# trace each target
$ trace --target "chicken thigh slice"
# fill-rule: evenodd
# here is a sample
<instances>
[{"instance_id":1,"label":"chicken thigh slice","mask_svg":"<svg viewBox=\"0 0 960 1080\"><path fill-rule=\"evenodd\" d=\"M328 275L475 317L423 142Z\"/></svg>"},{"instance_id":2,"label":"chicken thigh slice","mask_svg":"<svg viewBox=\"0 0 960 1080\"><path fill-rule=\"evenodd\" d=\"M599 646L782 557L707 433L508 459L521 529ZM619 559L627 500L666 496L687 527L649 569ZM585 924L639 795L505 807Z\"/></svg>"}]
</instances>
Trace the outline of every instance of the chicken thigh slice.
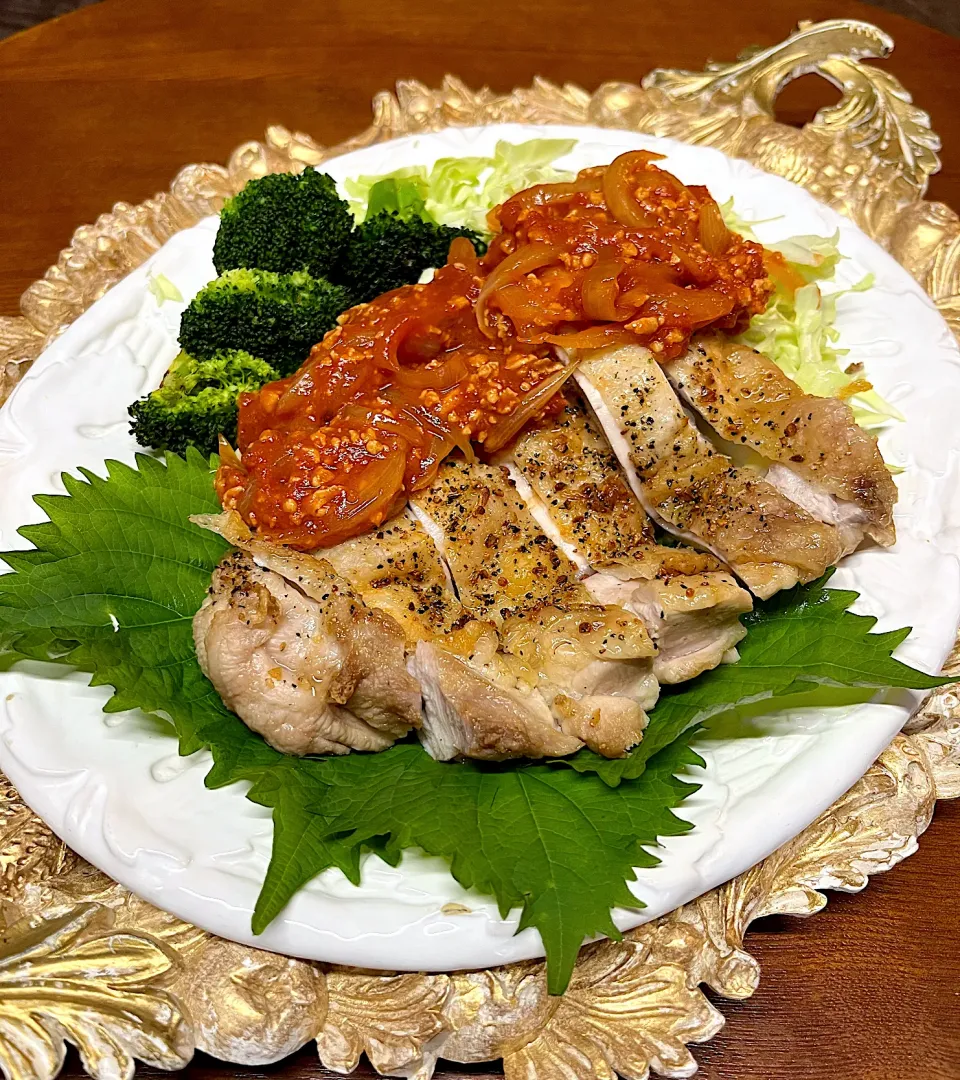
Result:
<instances>
[{"instance_id":1,"label":"chicken thigh slice","mask_svg":"<svg viewBox=\"0 0 960 1080\"><path fill-rule=\"evenodd\" d=\"M207 597L194 619L194 637L199 664L228 708L276 749L289 754L342 754L354 750L383 750L420 723L420 694L417 682L406 672L403 635L390 619L359 604L329 568L325 580L318 568L311 584L323 588L319 596L311 596L299 584L257 564L249 553L237 551L227 554L215 570Z\"/></svg>"},{"instance_id":2,"label":"chicken thigh slice","mask_svg":"<svg viewBox=\"0 0 960 1080\"><path fill-rule=\"evenodd\" d=\"M618 605L642 618L657 647L652 672L662 684L688 680L720 663L746 632L738 616L752 608L752 599L712 555L684 547L670 547L656 543L653 525L619 470L617 459L596 423L580 402L570 402L554 422L520 436L513 448L509 466L525 484L516 485L529 506L534 499L541 513L547 515L586 571L582 584L598 603Z\"/></svg>"},{"instance_id":3,"label":"chicken thigh slice","mask_svg":"<svg viewBox=\"0 0 960 1080\"><path fill-rule=\"evenodd\" d=\"M520 757L533 758L568 755L581 748L585 740L560 730L549 707L537 691L525 692L498 685L462 659L436 644L419 641L409 667L420 681L427 719L421 732L421 740L428 753L439 761L464 756L487 761Z\"/></svg>"},{"instance_id":4,"label":"chicken thigh slice","mask_svg":"<svg viewBox=\"0 0 960 1080\"><path fill-rule=\"evenodd\" d=\"M400 515L377 530L327 549L324 554L369 604L387 612L403 627L408 639L408 668L422 686L424 715L420 738L428 752L439 760L462 757L498 760L514 757L562 756L580 749L584 741L561 732L537 686L518 677L516 660L503 652L499 635L492 623L477 620L455 594L449 572L427 530L412 516Z\"/></svg>"},{"instance_id":5,"label":"chicken thigh slice","mask_svg":"<svg viewBox=\"0 0 960 1080\"><path fill-rule=\"evenodd\" d=\"M501 468L450 460L444 464L433 487L415 497L411 505L444 557L461 601L473 614L497 627L505 652L515 659L517 675L541 693L563 732L580 738L593 749L608 756L620 756L639 741L647 721L646 710L656 701L657 687L650 664L655 648L641 620L625 611L596 604L578 578L577 569L538 525Z\"/></svg>"},{"instance_id":6,"label":"chicken thigh slice","mask_svg":"<svg viewBox=\"0 0 960 1080\"><path fill-rule=\"evenodd\" d=\"M658 652L653 662L653 672L661 684L673 684L686 681L725 662L736 659L735 646L748 634L739 617L752 609L751 596L738 585L732 575L720 571L696 575L680 575L651 579L622 579L608 573L597 573L584 582L598 601L618 604L642 617L655 636Z\"/></svg>"},{"instance_id":7,"label":"chicken thigh slice","mask_svg":"<svg viewBox=\"0 0 960 1080\"><path fill-rule=\"evenodd\" d=\"M898 496L893 479L883 462L875 437L858 426L849 405L836 398L811 396L805 392L764 355L715 333L695 336L688 352L666 363L664 370L680 396L727 442L750 447L772 464L765 479L813 516L838 527L846 550L853 550L865 534L886 547L894 542L893 507Z\"/></svg>"},{"instance_id":8,"label":"chicken thigh slice","mask_svg":"<svg viewBox=\"0 0 960 1080\"><path fill-rule=\"evenodd\" d=\"M766 598L780 590L816 579L846 551L836 527L819 521L768 483L759 471L748 466L736 467L730 459L709 443L683 409L659 364L647 349L631 345L584 354L575 377L619 459L634 490L647 512L678 538L705 548L726 563L757 597Z\"/></svg>"}]
</instances>

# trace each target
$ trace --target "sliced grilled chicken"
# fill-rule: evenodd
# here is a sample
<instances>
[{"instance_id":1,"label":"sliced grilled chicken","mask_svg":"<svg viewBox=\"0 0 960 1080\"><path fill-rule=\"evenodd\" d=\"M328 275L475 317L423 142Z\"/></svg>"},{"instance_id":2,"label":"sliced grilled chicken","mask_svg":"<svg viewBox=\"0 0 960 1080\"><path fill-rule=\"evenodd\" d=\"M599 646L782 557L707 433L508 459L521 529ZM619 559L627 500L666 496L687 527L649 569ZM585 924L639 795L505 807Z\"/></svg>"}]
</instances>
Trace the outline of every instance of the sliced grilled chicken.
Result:
<instances>
[{"instance_id":1,"label":"sliced grilled chicken","mask_svg":"<svg viewBox=\"0 0 960 1080\"><path fill-rule=\"evenodd\" d=\"M835 526L820 522L768 483L756 469L736 466L709 443L683 409L660 366L649 351L639 346L623 346L585 355L575 376L646 511L677 537L714 552L758 596L764 599L785 588L815 579L842 556L845 549Z\"/></svg>"},{"instance_id":2,"label":"sliced grilled chicken","mask_svg":"<svg viewBox=\"0 0 960 1080\"><path fill-rule=\"evenodd\" d=\"M571 563L536 523L501 468L451 459L442 466L432 487L414 497L410 504L446 561L461 602L477 617L501 627L509 617L552 607L561 609L590 602Z\"/></svg>"},{"instance_id":3,"label":"sliced grilled chicken","mask_svg":"<svg viewBox=\"0 0 960 1080\"><path fill-rule=\"evenodd\" d=\"M490 680L466 661L436 644L421 640L417 645L410 667L419 680L423 693L426 719L420 736L425 748L437 760L465 757L490 760L524 757L565 756L585 745L581 738L560 731L550 709L538 692L511 690Z\"/></svg>"},{"instance_id":4,"label":"sliced grilled chicken","mask_svg":"<svg viewBox=\"0 0 960 1080\"><path fill-rule=\"evenodd\" d=\"M497 626L505 651L516 659L518 676L540 690L564 733L583 739L592 749L612 757L638 742L647 717L644 710L655 702L658 689L650 667L655 648L641 620L625 611L596 604L577 577L577 568L536 523L501 468L448 460L433 486L412 501L412 508L435 541L448 566L461 601L474 615Z\"/></svg>"},{"instance_id":5,"label":"sliced grilled chicken","mask_svg":"<svg viewBox=\"0 0 960 1080\"><path fill-rule=\"evenodd\" d=\"M447 569L434 543L421 524L411 516L399 516L377 530L325 550L326 557L369 604L392 615L408 636L409 670L421 684L425 713L420 737L429 753L439 760L462 757L498 760L510 757L562 756L580 749L584 741L562 733L537 688L517 674L517 661L502 651L498 633L490 623L476 620L454 593Z\"/></svg>"},{"instance_id":6,"label":"sliced grilled chicken","mask_svg":"<svg viewBox=\"0 0 960 1080\"><path fill-rule=\"evenodd\" d=\"M621 609L599 604L584 590L584 602L564 608L551 607L509 616L500 630L504 651L516 659L518 677L528 685L536 685L565 733L577 736L596 752L609 757L619 756L638 742L647 721L645 710L652 708L659 696L659 685L653 673L651 661L656 650L640 618Z\"/></svg>"},{"instance_id":7,"label":"sliced grilled chicken","mask_svg":"<svg viewBox=\"0 0 960 1080\"><path fill-rule=\"evenodd\" d=\"M517 488L540 523L547 517L574 559L596 573L583 577L584 585L596 602L621 606L642 618L658 648L652 670L661 683L683 682L720 663L746 632L738 616L752 608L751 598L712 555L683 547L668 547L655 543L653 525L621 474L617 459L596 423L579 402L571 402L551 425L520 436L512 451L511 476L516 475Z\"/></svg>"},{"instance_id":8,"label":"sliced grilled chicken","mask_svg":"<svg viewBox=\"0 0 960 1080\"><path fill-rule=\"evenodd\" d=\"M651 629L659 649L652 668L660 683L671 684L686 681L723 663L737 659L735 647L748 633L738 617L752 609L751 597L728 572L714 571L700 574L664 576L649 580L625 580L608 573L597 573L584 582L599 602L619 605L639 615Z\"/></svg>"},{"instance_id":9,"label":"sliced grilled chicken","mask_svg":"<svg viewBox=\"0 0 960 1080\"><path fill-rule=\"evenodd\" d=\"M412 516L401 515L386 522L381 528L324 550L323 555L369 604L389 613L402 627L409 641L430 640L455 634L471 625L470 642L486 628L472 617L453 591L449 576L432 540L424 529Z\"/></svg>"},{"instance_id":10,"label":"sliced grilled chicken","mask_svg":"<svg viewBox=\"0 0 960 1080\"><path fill-rule=\"evenodd\" d=\"M420 723L420 691L405 667L405 639L396 624L385 615L366 609L328 564L318 560L305 572L292 578L257 565L251 553L236 551L226 555L214 573L209 593L194 619L195 644L200 664L227 706L276 749L289 754L343 754L352 750L383 750Z\"/></svg>"},{"instance_id":11,"label":"sliced grilled chicken","mask_svg":"<svg viewBox=\"0 0 960 1080\"><path fill-rule=\"evenodd\" d=\"M523 500L542 528L556 533L558 545L577 565L591 572L615 566L629 569L635 577L652 578L662 573L693 573L720 568L720 564L712 555L683 547L669 547L656 544L653 524L624 478L617 459L601 429L579 401L568 403L554 423L521 435L513 447L507 467Z\"/></svg>"},{"instance_id":12,"label":"sliced grilled chicken","mask_svg":"<svg viewBox=\"0 0 960 1080\"><path fill-rule=\"evenodd\" d=\"M563 734L538 690L516 674L521 662L503 653L494 627L472 618L448 586L445 567L434 545L420 525L408 518L396 518L383 528L324 551L326 560L257 540L235 512L194 519L305 590L325 600L330 591L327 581L332 574L338 593L351 595L359 609L368 610L395 629L401 629L401 652L407 651L406 665L392 652L373 659L380 678L389 683L398 663L406 682L423 692L423 715L415 725L427 751L440 760L463 756L494 760L509 757L561 756L582 748L583 739ZM214 682L229 707L280 749L294 753L347 752L350 742L337 751L319 743L314 748L299 750L301 725L293 712L294 734L276 743L260 720L262 714L272 717L278 694L286 692L294 705L302 700L285 684L280 689L254 677L241 695L234 692L229 678ZM327 625L317 639L336 655L349 645L349 626ZM324 654L311 646L300 664L309 676L310 664L320 664L316 679L322 681ZM356 690L361 708L374 711L377 703L365 683ZM257 643L248 636L237 641L238 656L250 656ZM344 723L354 718L344 709L322 713L328 728L333 717ZM383 749L394 740L386 739L354 747L358 749ZM198 653L207 648L205 634L197 637ZM200 660L207 671L205 651Z\"/></svg>"},{"instance_id":13,"label":"sliced grilled chicken","mask_svg":"<svg viewBox=\"0 0 960 1080\"><path fill-rule=\"evenodd\" d=\"M666 374L679 394L725 441L750 447L772 464L766 475L766 480L817 519L837 526L845 549L854 549L865 534L886 547L896 541L892 510L898 494L892 478L884 465L875 437L859 427L849 406L839 399L809 396L764 355L713 333L696 336L688 352L665 365Z\"/></svg>"}]
</instances>

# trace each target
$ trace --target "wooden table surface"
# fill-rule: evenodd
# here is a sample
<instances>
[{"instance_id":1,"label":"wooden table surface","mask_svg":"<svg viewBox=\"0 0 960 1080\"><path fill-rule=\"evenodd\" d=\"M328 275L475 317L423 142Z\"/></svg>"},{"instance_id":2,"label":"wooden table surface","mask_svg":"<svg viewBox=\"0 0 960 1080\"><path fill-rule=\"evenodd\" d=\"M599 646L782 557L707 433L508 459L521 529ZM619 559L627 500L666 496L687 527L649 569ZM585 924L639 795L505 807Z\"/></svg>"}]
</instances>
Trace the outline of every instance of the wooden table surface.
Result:
<instances>
[{"instance_id":1,"label":"wooden table surface","mask_svg":"<svg viewBox=\"0 0 960 1080\"><path fill-rule=\"evenodd\" d=\"M784 38L799 19L852 17L871 20L892 34L898 47L885 66L907 86L944 139L943 169L930 186L934 196L960 208L960 42L860 3L837 0L676 0L669 5L497 0L474 4L442 0L279 0L152 0L107 0L0 43L0 314L15 314L21 291L42 274L78 224L92 220L119 199L137 203L167 185L182 163L224 160L234 146L277 122L333 144L367 125L371 95L406 76L435 85L448 70L471 84L507 90L538 75L591 88L606 80L637 80L655 65L699 69L708 58L730 59L747 44L770 45ZM917 854L893 872L877 878L862 895L832 897L826 911L811 920L766 921L749 934L748 946L763 963L763 980L754 998L739 1005L720 1003L729 1023L716 1039L697 1051L703 1077L718 1080L959 1080L960 1071L960 804L942 804ZM791 86L781 101L781 118L799 122L836 95L809 78ZM326 1075L309 1046L276 1073L291 1077ZM225 1079L240 1070L198 1058L188 1076ZM444 1078L485 1072L450 1067ZM67 1074L80 1071L71 1057Z\"/></svg>"}]
</instances>

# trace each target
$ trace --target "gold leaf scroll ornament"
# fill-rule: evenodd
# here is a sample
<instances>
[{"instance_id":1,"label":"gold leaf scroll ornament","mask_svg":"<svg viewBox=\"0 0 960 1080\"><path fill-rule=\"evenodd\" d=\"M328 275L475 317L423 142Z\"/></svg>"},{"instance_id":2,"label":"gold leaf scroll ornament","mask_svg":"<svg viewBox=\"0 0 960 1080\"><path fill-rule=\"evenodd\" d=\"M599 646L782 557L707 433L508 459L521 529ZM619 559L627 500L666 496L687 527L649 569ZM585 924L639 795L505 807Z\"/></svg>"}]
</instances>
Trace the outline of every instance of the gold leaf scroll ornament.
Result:
<instances>
[{"instance_id":1,"label":"gold leaf scroll ornament","mask_svg":"<svg viewBox=\"0 0 960 1080\"><path fill-rule=\"evenodd\" d=\"M0 1066L8 1077L26 1076L49 1080L62 1068L67 1040L78 1048L84 1068L94 1077L132 1077L135 1058L163 1069L181 1068L192 1058L194 1043L180 1003L158 984L178 963L177 957L154 940L141 935L110 931L107 927L107 909L87 903L54 918L29 917L10 926L0 947Z\"/></svg>"}]
</instances>

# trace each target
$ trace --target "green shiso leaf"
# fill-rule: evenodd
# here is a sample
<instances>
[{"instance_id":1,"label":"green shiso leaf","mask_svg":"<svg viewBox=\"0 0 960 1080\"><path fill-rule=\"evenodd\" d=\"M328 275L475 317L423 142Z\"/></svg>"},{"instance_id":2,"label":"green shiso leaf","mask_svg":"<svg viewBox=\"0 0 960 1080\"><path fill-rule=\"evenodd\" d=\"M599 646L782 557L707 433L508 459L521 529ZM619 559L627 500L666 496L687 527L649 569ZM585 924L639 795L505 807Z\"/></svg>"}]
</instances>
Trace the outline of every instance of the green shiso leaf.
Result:
<instances>
[{"instance_id":1,"label":"green shiso leaf","mask_svg":"<svg viewBox=\"0 0 960 1080\"><path fill-rule=\"evenodd\" d=\"M701 761L687 744L696 725L706 719L809 701L825 705L864 700L883 687L933 687L944 681L915 671L889 655L907 632L870 634L873 621L846 612L855 594L825 589L822 583L783 595L752 613L740 664L721 668L663 697L653 714L647 737L634 754L618 763L582 753L567 761L490 765L434 762L416 742L401 743L380 754L301 759L277 753L227 710L199 667L193 650L192 621L226 546L220 538L189 523L190 515L217 510L211 462L191 448L186 459L137 457L137 468L109 461L108 476L63 477L68 494L37 497L49 521L20 530L33 548L3 554L11 572L0 576L0 669L24 658L64 661L114 689L107 711L139 709L171 720L184 755L207 747L215 761L205 783L212 787L248 781L248 798L273 810L273 855L252 923L261 932L303 886L324 869L337 868L357 883L365 850L396 863L404 849L416 848L446 859L458 883L494 896L501 911L520 910L520 927L536 927L547 947L549 991L562 993L585 936L617 933L611 909L641 906L627 888L636 868L656 865L656 840L690 829L674 812L697 786L676 776Z\"/></svg>"},{"instance_id":2,"label":"green shiso leaf","mask_svg":"<svg viewBox=\"0 0 960 1080\"><path fill-rule=\"evenodd\" d=\"M521 927L536 926L548 949L551 991L562 992L585 936L617 932L609 914L615 905L638 905L626 887L635 867L657 862L643 847L691 827L672 812L696 787L672 775L700 759L681 742L651 764L644 780L615 791L598 780L544 763L494 767L436 763L415 743L402 743L381 754L300 760L277 753L226 709L195 661L191 622L207 591L212 570L227 549L223 540L189 523L189 515L217 510L210 462L191 447L185 460L169 454L165 463L140 455L136 468L110 461L105 479L84 471L82 479L64 475L68 495L37 497L50 520L21 530L34 548L3 555L12 572L0 576L0 662L7 666L23 658L58 659L91 674L93 683L114 686L108 712L139 708L171 720L184 754L208 748L215 762L205 782L212 788L247 780L251 800L274 810L273 855L252 923L260 933L305 883L332 866L359 882L361 852L369 849L395 861L403 849L415 847L446 858L459 883L494 895L502 912L521 908Z\"/></svg>"}]
</instances>

